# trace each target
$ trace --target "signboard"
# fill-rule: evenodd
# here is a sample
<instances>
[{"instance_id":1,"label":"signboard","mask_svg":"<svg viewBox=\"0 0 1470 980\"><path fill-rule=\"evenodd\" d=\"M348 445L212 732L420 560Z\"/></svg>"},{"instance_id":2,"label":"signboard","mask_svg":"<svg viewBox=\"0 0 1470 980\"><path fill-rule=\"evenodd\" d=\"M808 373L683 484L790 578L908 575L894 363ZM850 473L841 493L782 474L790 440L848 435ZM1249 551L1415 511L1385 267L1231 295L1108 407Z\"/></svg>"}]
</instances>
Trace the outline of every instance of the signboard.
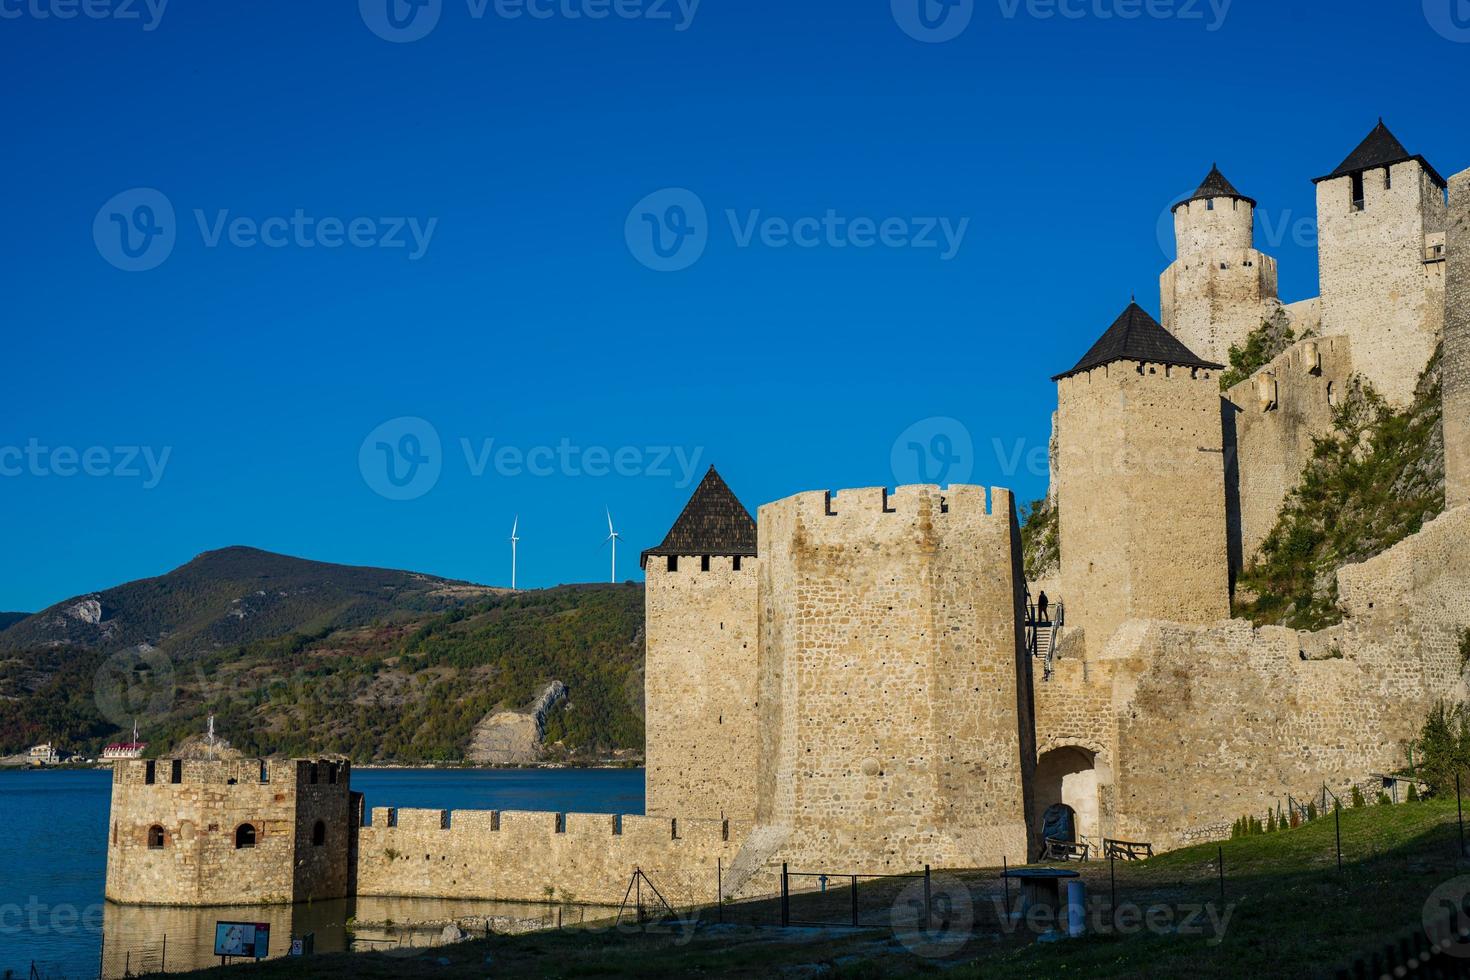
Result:
<instances>
[{"instance_id":1,"label":"signboard","mask_svg":"<svg viewBox=\"0 0 1470 980\"><path fill-rule=\"evenodd\" d=\"M216 922L214 955L224 957L240 957L262 959L268 956L270 927L268 923Z\"/></svg>"}]
</instances>

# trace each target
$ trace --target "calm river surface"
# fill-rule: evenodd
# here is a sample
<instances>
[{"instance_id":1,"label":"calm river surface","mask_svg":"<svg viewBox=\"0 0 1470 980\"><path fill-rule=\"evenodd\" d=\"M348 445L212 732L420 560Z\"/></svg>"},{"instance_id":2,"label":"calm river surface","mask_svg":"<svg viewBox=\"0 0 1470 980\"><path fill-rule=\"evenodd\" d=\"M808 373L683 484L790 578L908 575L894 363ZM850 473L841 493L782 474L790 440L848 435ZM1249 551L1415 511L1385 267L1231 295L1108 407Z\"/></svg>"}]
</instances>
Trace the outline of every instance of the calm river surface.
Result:
<instances>
[{"instance_id":1,"label":"calm river surface","mask_svg":"<svg viewBox=\"0 0 1470 980\"><path fill-rule=\"evenodd\" d=\"M0 976L28 977L33 961L43 977L73 980L158 968L164 958L170 971L210 963L214 920L270 921L272 954L283 949L292 934L315 933L317 952L341 950L350 942L345 927L349 917L362 925L354 931L357 948L433 941L438 926L415 933L405 925L459 919L530 919L547 914L545 909L496 903L368 900L269 909L139 909L108 905L103 901L111 773L107 770L63 771L0 771L0 963ZM366 806L428 807L450 809L504 809L641 814L644 807L644 770L353 770L351 788L364 793ZM371 923L394 923L394 929L372 927Z\"/></svg>"}]
</instances>

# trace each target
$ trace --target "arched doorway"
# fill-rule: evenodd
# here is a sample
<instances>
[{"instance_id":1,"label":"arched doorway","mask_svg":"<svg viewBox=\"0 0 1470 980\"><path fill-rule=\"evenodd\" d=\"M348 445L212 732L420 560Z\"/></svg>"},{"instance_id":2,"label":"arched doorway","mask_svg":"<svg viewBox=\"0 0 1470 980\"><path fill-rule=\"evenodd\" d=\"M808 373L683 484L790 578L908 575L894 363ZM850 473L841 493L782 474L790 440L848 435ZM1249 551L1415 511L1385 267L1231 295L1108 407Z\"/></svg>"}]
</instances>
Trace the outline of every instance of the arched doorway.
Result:
<instances>
[{"instance_id":1,"label":"arched doorway","mask_svg":"<svg viewBox=\"0 0 1470 980\"><path fill-rule=\"evenodd\" d=\"M1077 836L1097 849L1103 833L1099 788L1107 779L1106 767L1100 765L1095 751L1079 746L1069 745L1052 749L1041 754L1035 772L1033 801L1035 826L1039 836L1043 817L1050 807L1061 803L1074 811Z\"/></svg>"}]
</instances>

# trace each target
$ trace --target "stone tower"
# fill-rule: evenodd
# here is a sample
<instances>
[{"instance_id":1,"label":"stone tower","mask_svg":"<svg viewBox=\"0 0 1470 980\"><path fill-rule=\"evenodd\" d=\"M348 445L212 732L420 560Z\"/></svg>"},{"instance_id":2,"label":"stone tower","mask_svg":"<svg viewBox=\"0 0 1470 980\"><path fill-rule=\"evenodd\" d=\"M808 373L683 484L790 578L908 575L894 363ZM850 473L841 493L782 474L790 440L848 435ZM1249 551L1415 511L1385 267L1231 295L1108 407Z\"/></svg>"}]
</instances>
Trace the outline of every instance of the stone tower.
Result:
<instances>
[{"instance_id":1,"label":"stone tower","mask_svg":"<svg viewBox=\"0 0 1470 980\"><path fill-rule=\"evenodd\" d=\"M114 763L105 893L110 902L135 905L247 905L289 903L343 898L351 894L350 863L361 797L350 792L350 764L344 761L271 760L217 761L165 759L121 761Z\"/></svg>"},{"instance_id":2,"label":"stone tower","mask_svg":"<svg viewBox=\"0 0 1470 980\"><path fill-rule=\"evenodd\" d=\"M755 810L756 757L758 749L755 712L758 645L756 522L712 466L661 544L641 555L646 581L646 813L652 816L751 818Z\"/></svg>"},{"instance_id":3,"label":"stone tower","mask_svg":"<svg viewBox=\"0 0 1470 980\"><path fill-rule=\"evenodd\" d=\"M1446 316L1442 367L1444 435L1446 451L1446 504L1450 508L1470 503L1470 169L1453 176L1450 181L1450 203L1446 251L1447 255Z\"/></svg>"},{"instance_id":4,"label":"stone tower","mask_svg":"<svg viewBox=\"0 0 1470 980\"><path fill-rule=\"evenodd\" d=\"M1256 202L1238 192L1217 168L1213 167L1194 195L1173 208L1178 258L1160 276L1163 325L1191 350L1212 361L1227 362L1231 346L1239 345L1279 307L1277 261L1254 248L1254 217Z\"/></svg>"},{"instance_id":5,"label":"stone tower","mask_svg":"<svg viewBox=\"0 0 1470 980\"><path fill-rule=\"evenodd\" d=\"M1423 156L1412 155L1381 122L1334 172L1316 179L1323 334L1346 334L1351 340L1354 365L1391 402L1404 405L1410 401L1419 375L1432 355L1443 327L1444 285L1445 181Z\"/></svg>"},{"instance_id":6,"label":"stone tower","mask_svg":"<svg viewBox=\"0 0 1470 980\"><path fill-rule=\"evenodd\" d=\"M1217 375L1220 365L1198 357L1134 302L1073 369L1053 379L1058 385L1059 492L1060 546L1067 622L1086 631L1088 654L1097 655L1121 623L1135 617L1201 624L1227 618L1230 614L1221 393Z\"/></svg>"},{"instance_id":7,"label":"stone tower","mask_svg":"<svg viewBox=\"0 0 1470 980\"><path fill-rule=\"evenodd\" d=\"M910 871L923 866L984 867L1024 859L1028 849L1026 816L1035 754L1029 662L1023 636L1024 591L1015 503L1005 490L969 487L912 486L889 493L882 488L801 494L760 508L761 597L759 826L782 841L780 856L798 866Z\"/></svg>"}]
</instances>

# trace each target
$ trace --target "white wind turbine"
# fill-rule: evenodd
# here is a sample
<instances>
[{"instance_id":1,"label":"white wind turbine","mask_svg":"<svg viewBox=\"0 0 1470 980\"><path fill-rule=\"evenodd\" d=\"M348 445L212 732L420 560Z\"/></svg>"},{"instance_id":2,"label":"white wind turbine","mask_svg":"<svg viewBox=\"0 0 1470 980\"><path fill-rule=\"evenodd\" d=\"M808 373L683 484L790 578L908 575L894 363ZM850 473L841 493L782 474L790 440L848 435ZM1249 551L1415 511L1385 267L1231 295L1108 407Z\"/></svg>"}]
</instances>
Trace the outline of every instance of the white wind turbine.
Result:
<instances>
[{"instance_id":1,"label":"white wind turbine","mask_svg":"<svg viewBox=\"0 0 1470 980\"><path fill-rule=\"evenodd\" d=\"M621 536L614 528L613 521L610 514L610 509L607 509L607 515L609 534L604 544L611 543L612 548L611 565L611 583L616 584L617 580L616 565L617 543Z\"/></svg>"},{"instance_id":2,"label":"white wind turbine","mask_svg":"<svg viewBox=\"0 0 1470 980\"><path fill-rule=\"evenodd\" d=\"M520 539L517 535L518 523L518 515L516 515L513 524L512 533L509 539L512 546L512 575L511 586L512 590L516 590L517 562L517 546Z\"/></svg>"}]
</instances>

